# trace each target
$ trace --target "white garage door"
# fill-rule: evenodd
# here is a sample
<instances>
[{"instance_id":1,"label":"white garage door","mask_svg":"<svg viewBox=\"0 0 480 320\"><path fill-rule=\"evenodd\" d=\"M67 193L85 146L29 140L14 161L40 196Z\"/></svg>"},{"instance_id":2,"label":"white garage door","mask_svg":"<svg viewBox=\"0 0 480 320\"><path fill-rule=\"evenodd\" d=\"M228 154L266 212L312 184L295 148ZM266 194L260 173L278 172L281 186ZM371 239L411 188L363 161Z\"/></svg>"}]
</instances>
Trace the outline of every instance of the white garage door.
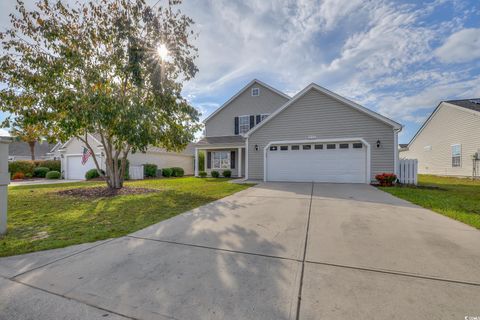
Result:
<instances>
[{"instance_id":1,"label":"white garage door","mask_svg":"<svg viewBox=\"0 0 480 320\"><path fill-rule=\"evenodd\" d=\"M366 176L366 147L360 142L343 142L341 143L323 143L301 144L282 144L270 146L267 152L266 167L267 181L322 182L353 183L364 183L367 181Z\"/></svg>"},{"instance_id":2,"label":"white garage door","mask_svg":"<svg viewBox=\"0 0 480 320\"><path fill-rule=\"evenodd\" d=\"M78 155L73 156L67 155L66 158L67 166L66 175L66 179L74 179L85 180L85 174L88 170L96 168L95 164L91 156L88 160L84 165L81 162L82 156Z\"/></svg>"}]
</instances>

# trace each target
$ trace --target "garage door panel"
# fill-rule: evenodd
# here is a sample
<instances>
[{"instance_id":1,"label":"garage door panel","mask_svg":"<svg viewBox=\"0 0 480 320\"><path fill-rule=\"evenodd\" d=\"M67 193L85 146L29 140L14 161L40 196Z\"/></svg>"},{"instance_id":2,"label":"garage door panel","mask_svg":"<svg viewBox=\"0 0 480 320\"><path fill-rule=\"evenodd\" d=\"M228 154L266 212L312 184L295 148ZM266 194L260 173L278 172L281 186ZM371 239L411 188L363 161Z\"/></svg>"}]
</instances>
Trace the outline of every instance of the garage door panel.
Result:
<instances>
[{"instance_id":1,"label":"garage door panel","mask_svg":"<svg viewBox=\"0 0 480 320\"><path fill-rule=\"evenodd\" d=\"M85 175L88 170L96 168L95 164L91 156L83 166L81 162L82 156L67 156L67 169L66 178L69 179L79 180L83 180L85 179Z\"/></svg>"},{"instance_id":2,"label":"garage door panel","mask_svg":"<svg viewBox=\"0 0 480 320\"><path fill-rule=\"evenodd\" d=\"M359 183L366 183L366 154L365 148L357 149L335 149L313 150L291 150L290 147L288 151L283 151L279 150L273 151L267 151L267 181L290 181L307 182L311 181L320 182Z\"/></svg>"}]
</instances>

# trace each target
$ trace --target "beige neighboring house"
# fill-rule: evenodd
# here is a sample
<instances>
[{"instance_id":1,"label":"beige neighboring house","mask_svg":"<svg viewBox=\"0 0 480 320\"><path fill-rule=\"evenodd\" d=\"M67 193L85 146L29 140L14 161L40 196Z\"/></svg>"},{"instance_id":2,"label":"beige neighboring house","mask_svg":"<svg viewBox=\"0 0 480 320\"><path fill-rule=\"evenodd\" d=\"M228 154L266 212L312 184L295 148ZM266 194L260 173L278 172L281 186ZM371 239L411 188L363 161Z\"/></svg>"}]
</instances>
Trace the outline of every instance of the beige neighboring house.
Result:
<instances>
[{"instance_id":1,"label":"beige neighboring house","mask_svg":"<svg viewBox=\"0 0 480 320\"><path fill-rule=\"evenodd\" d=\"M189 144L183 152L169 152L162 148L154 147L149 147L146 153L137 152L129 155L128 158L130 166L140 166L146 164L156 164L159 169L170 167L180 167L184 169L186 175L193 175L194 171L193 165L194 163L194 149L193 144ZM90 157L86 163L82 164L82 156L85 145L81 140L74 138L54 148L53 153L61 159L62 174L65 179L83 180L87 171L96 167L92 157ZM100 163L102 169L105 169L105 159L102 145L94 135L88 135L88 140L95 152Z\"/></svg>"},{"instance_id":2,"label":"beige neighboring house","mask_svg":"<svg viewBox=\"0 0 480 320\"><path fill-rule=\"evenodd\" d=\"M480 152L480 99L466 99L464 100L458 100L444 101L440 103L416 134L405 149L400 151L400 157L408 159L418 159L418 173L423 174L445 175L452 176L472 176L474 162L473 157ZM476 161L477 167L480 161Z\"/></svg>"},{"instance_id":3,"label":"beige neighboring house","mask_svg":"<svg viewBox=\"0 0 480 320\"><path fill-rule=\"evenodd\" d=\"M205 119L205 137L196 144L196 163L199 151L206 152L205 167L208 174L213 170L221 171L231 170L233 176L268 181L305 181L351 183L370 183L376 174L386 172L396 172L398 156L398 132L403 128L400 124L353 102L316 84L311 84L292 97L256 79L249 83L218 109Z\"/></svg>"}]
</instances>

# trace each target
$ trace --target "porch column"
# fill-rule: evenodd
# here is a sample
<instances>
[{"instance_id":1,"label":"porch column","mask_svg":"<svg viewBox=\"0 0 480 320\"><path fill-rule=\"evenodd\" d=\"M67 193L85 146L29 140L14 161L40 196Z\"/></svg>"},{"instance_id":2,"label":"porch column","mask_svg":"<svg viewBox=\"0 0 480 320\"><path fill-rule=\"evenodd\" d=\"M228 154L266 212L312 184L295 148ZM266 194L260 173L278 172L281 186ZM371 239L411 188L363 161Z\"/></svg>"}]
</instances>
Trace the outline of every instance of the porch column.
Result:
<instances>
[{"instance_id":1,"label":"porch column","mask_svg":"<svg viewBox=\"0 0 480 320\"><path fill-rule=\"evenodd\" d=\"M10 176L8 172L8 144L13 141L8 137L0 137L0 235L6 234L7 228L7 211L8 189L8 185L10 182Z\"/></svg>"},{"instance_id":2,"label":"porch column","mask_svg":"<svg viewBox=\"0 0 480 320\"><path fill-rule=\"evenodd\" d=\"M194 173L195 177L198 177L199 173L199 161L198 152L198 148L195 148L195 158L194 169Z\"/></svg>"},{"instance_id":3,"label":"porch column","mask_svg":"<svg viewBox=\"0 0 480 320\"><path fill-rule=\"evenodd\" d=\"M238 177L241 177L242 175L242 154L241 152L242 148L238 148Z\"/></svg>"}]
</instances>

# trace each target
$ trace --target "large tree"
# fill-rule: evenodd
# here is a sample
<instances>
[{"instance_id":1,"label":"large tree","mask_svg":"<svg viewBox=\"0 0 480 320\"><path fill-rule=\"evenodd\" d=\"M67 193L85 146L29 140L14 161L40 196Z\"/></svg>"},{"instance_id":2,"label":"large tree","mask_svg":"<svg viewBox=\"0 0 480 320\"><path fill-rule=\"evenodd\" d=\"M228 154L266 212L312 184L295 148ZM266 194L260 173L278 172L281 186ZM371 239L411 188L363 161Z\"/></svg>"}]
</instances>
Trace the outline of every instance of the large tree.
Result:
<instances>
[{"instance_id":1,"label":"large tree","mask_svg":"<svg viewBox=\"0 0 480 320\"><path fill-rule=\"evenodd\" d=\"M180 1L171 0L166 7L151 7L142 0L96 0L71 6L61 1L42 0L36 3L36 10L28 11L21 0L17 0L16 13L11 15L11 28L0 34L4 53L0 60L0 82L6 83L7 87L0 91L0 108L5 111L28 118L30 122L41 124L49 129L56 138L63 141L73 137L79 138L92 153L95 164L100 169L99 159L95 155L95 148L87 138L88 132L97 135L105 153L106 169L104 176L110 188L121 188L126 167L128 153L145 151L149 145L160 146L172 151L178 151L185 147L199 128L198 120L199 114L181 95L182 83L191 79L198 70L194 62L198 50L191 44L193 21L179 10Z\"/></svg>"}]
</instances>

